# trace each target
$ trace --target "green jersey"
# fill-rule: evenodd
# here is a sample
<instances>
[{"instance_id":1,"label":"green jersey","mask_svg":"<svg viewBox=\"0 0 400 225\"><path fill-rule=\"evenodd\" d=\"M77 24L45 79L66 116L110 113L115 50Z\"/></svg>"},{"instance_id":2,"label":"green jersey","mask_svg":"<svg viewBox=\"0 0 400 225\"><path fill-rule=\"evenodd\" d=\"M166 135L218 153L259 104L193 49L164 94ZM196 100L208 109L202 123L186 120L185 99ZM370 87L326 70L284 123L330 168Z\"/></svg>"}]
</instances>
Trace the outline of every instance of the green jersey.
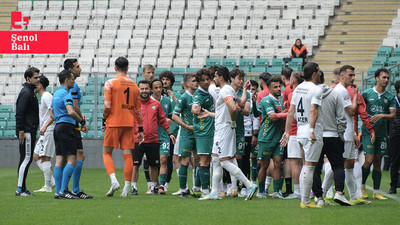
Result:
<instances>
[{"instance_id":1,"label":"green jersey","mask_svg":"<svg viewBox=\"0 0 400 225\"><path fill-rule=\"evenodd\" d=\"M184 92L186 93L183 93L175 106L174 111L175 114L180 114L180 117L183 122L187 125L192 126L193 124L193 115L191 112L192 104L192 99L193 95L188 91ZM191 132L185 129L181 129L180 136L181 134L181 138L184 137L189 137L194 138L194 134Z\"/></svg>"},{"instance_id":2,"label":"green jersey","mask_svg":"<svg viewBox=\"0 0 400 225\"><path fill-rule=\"evenodd\" d=\"M174 122L173 123L170 127L171 131L174 135L176 138L179 130L179 125ZM171 90L174 94L177 100L178 99L179 101L181 94L179 92L175 91L174 92L172 88L171 89ZM171 97L171 105L173 111L174 109L176 104L172 99ZM166 93L164 93L164 96L168 97L170 96Z\"/></svg>"},{"instance_id":3,"label":"green jersey","mask_svg":"<svg viewBox=\"0 0 400 225\"><path fill-rule=\"evenodd\" d=\"M396 104L395 95L387 91L386 91L380 95L376 90L375 87L365 90L362 94L366 104L366 110L369 116L371 117L378 114L389 114L391 109L396 109ZM387 120L382 119L377 122L373 124L373 125L375 131L376 137L387 137ZM368 131L363 123L362 130L363 134L369 135L369 131Z\"/></svg>"},{"instance_id":4,"label":"green jersey","mask_svg":"<svg viewBox=\"0 0 400 225\"><path fill-rule=\"evenodd\" d=\"M262 123L261 125L259 134L258 139L260 142L279 142L282 136L284 125L284 120L282 119L278 119L280 120L273 121L268 117L268 113L275 112L273 113L278 113L277 106L280 106L283 110L283 106L282 102L277 99L270 94L262 99L259 104L257 108L260 113L262 113Z\"/></svg>"},{"instance_id":5,"label":"green jersey","mask_svg":"<svg viewBox=\"0 0 400 225\"><path fill-rule=\"evenodd\" d=\"M160 103L165 114L166 118L171 118L172 114L172 101L169 97L161 96ZM158 130L158 135L160 143L161 142L169 142L170 139L166 131L158 124L157 126Z\"/></svg>"},{"instance_id":6,"label":"green jersey","mask_svg":"<svg viewBox=\"0 0 400 225\"><path fill-rule=\"evenodd\" d=\"M193 122L194 132L195 138L204 137L212 138L214 135L214 129L215 131L214 122L214 118L212 117L208 117L200 119L199 120L195 114L194 116ZM193 96L193 105L199 105L202 109L206 109L210 112L214 112L214 105L213 98L211 94L200 87L195 91L195 92Z\"/></svg>"},{"instance_id":7,"label":"green jersey","mask_svg":"<svg viewBox=\"0 0 400 225\"><path fill-rule=\"evenodd\" d=\"M237 128L235 129L236 133L236 137L244 137L245 130L244 129L244 117L242 113L241 112L237 112L236 118L236 122ZM250 104L251 102L251 97L249 92L246 92L246 104ZM236 94L239 100L242 97L243 93L243 89L239 89L237 93Z\"/></svg>"}]
</instances>

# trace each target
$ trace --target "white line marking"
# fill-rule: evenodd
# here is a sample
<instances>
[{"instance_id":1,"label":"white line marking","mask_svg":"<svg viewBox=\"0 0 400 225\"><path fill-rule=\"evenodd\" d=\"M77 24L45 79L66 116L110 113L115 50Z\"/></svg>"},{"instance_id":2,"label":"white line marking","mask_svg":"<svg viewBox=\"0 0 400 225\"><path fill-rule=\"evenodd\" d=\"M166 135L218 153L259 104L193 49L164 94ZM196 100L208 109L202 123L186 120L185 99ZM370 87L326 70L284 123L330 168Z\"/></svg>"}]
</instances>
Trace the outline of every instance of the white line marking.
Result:
<instances>
[{"instance_id":1,"label":"white line marking","mask_svg":"<svg viewBox=\"0 0 400 225\"><path fill-rule=\"evenodd\" d=\"M382 195L386 197L394 200L400 202L400 198L390 194L385 194L387 193L380 192ZM373 188L370 186L367 185L365 186L366 188L367 189L371 191L373 191Z\"/></svg>"}]
</instances>

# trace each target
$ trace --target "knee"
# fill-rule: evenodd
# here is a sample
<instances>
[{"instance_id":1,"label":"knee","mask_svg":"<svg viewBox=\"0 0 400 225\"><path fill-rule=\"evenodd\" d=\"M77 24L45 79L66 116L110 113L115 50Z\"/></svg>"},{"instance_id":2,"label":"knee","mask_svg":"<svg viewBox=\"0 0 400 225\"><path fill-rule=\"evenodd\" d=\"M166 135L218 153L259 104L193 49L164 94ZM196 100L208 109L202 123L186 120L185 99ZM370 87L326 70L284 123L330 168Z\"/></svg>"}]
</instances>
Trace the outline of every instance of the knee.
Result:
<instances>
[{"instance_id":1,"label":"knee","mask_svg":"<svg viewBox=\"0 0 400 225\"><path fill-rule=\"evenodd\" d=\"M166 157L162 157L160 160L161 167L162 166L166 166L167 164L168 158Z\"/></svg>"},{"instance_id":2,"label":"knee","mask_svg":"<svg viewBox=\"0 0 400 225\"><path fill-rule=\"evenodd\" d=\"M85 160L85 155L83 150L78 150L77 153L77 159L83 161Z\"/></svg>"}]
</instances>

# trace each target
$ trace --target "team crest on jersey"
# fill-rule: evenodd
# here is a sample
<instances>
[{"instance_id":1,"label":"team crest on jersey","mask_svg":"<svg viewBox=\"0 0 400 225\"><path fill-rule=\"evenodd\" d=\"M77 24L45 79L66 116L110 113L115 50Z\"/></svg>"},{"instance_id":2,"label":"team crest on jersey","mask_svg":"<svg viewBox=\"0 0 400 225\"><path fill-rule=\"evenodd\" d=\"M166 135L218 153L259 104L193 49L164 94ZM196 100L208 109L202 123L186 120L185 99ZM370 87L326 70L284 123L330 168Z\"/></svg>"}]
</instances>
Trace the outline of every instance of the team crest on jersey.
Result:
<instances>
[{"instance_id":1,"label":"team crest on jersey","mask_svg":"<svg viewBox=\"0 0 400 225\"><path fill-rule=\"evenodd\" d=\"M164 104L164 108L168 109L168 105L166 104Z\"/></svg>"},{"instance_id":2,"label":"team crest on jersey","mask_svg":"<svg viewBox=\"0 0 400 225\"><path fill-rule=\"evenodd\" d=\"M152 106L152 109L155 110L157 108L154 106Z\"/></svg>"},{"instance_id":3,"label":"team crest on jersey","mask_svg":"<svg viewBox=\"0 0 400 225\"><path fill-rule=\"evenodd\" d=\"M387 105L388 101L385 97L384 102L385 103L386 103Z\"/></svg>"}]
</instances>

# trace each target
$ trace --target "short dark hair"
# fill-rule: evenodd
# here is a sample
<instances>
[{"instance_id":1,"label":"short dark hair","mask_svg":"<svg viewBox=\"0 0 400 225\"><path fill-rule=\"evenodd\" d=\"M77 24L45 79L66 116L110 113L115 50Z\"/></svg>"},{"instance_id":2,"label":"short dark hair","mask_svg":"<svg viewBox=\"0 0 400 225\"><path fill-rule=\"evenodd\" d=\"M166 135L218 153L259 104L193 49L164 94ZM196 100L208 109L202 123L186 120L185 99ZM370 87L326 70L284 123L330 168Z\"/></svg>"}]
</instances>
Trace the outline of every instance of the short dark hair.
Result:
<instances>
[{"instance_id":1,"label":"short dark hair","mask_svg":"<svg viewBox=\"0 0 400 225\"><path fill-rule=\"evenodd\" d=\"M340 75L340 71L341 67L337 67L339 68L335 68L333 71L333 74L336 75Z\"/></svg>"},{"instance_id":2,"label":"short dark hair","mask_svg":"<svg viewBox=\"0 0 400 225\"><path fill-rule=\"evenodd\" d=\"M268 88L272 82L280 82L278 83L283 84L283 82L281 78L281 76L277 75L272 76L270 79L269 78L266 84Z\"/></svg>"},{"instance_id":3,"label":"short dark hair","mask_svg":"<svg viewBox=\"0 0 400 225\"><path fill-rule=\"evenodd\" d=\"M49 86L49 82L48 78L43 75L41 75L40 77L39 75L40 83L43 87L45 89Z\"/></svg>"},{"instance_id":4,"label":"short dark hair","mask_svg":"<svg viewBox=\"0 0 400 225\"><path fill-rule=\"evenodd\" d=\"M217 70L217 72L218 76L222 76L225 81L228 82L229 80L229 70L225 67L219 67Z\"/></svg>"},{"instance_id":5,"label":"short dark hair","mask_svg":"<svg viewBox=\"0 0 400 225\"><path fill-rule=\"evenodd\" d=\"M74 67L73 64L78 61L76 58L70 58L65 60L63 65L65 70L68 70L73 68Z\"/></svg>"},{"instance_id":6,"label":"short dark hair","mask_svg":"<svg viewBox=\"0 0 400 225\"><path fill-rule=\"evenodd\" d=\"M291 76L295 79L298 84L301 84L304 80L302 77L302 72L296 71L294 71Z\"/></svg>"},{"instance_id":7,"label":"short dark hair","mask_svg":"<svg viewBox=\"0 0 400 225\"><path fill-rule=\"evenodd\" d=\"M318 72L318 67L319 67L317 63L312 62L308 62L303 68L303 79L307 81L311 80L313 74L317 72Z\"/></svg>"},{"instance_id":8,"label":"short dark hair","mask_svg":"<svg viewBox=\"0 0 400 225\"><path fill-rule=\"evenodd\" d=\"M150 70L155 70L155 67L154 66L150 64L147 64L143 66L143 73L144 71L149 69Z\"/></svg>"},{"instance_id":9,"label":"short dark hair","mask_svg":"<svg viewBox=\"0 0 400 225\"><path fill-rule=\"evenodd\" d=\"M257 90L258 89L259 85L255 80L250 80L251 86L256 86Z\"/></svg>"},{"instance_id":10,"label":"short dark hair","mask_svg":"<svg viewBox=\"0 0 400 225\"><path fill-rule=\"evenodd\" d=\"M140 82L139 80L138 86L141 84L145 84L149 85L150 89L151 87L151 83L149 81L145 80L141 80Z\"/></svg>"},{"instance_id":11,"label":"short dark hair","mask_svg":"<svg viewBox=\"0 0 400 225\"><path fill-rule=\"evenodd\" d=\"M397 93L400 93L400 80L398 80L396 81L394 87L395 85L395 89Z\"/></svg>"},{"instance_id":12,"label":"short dark hair","mask_svg":"<svg viewBox=\"0 0 400 225\"><path fill-rule=\"evenodd\" d=\"M323 84L325 82L324 73L321 69L320 83Z\"/></svg>"},{"instance_id":13,"label":"short dark hair","mask_svg":"<svg viewBox=\"0 0 400 225\"><path fill-rule=\"evenodd\" d=\"M260 79L266 83L267 83L267 81L271 78L271 74L267 72L264 72L259 75L259 79Z\"/></svg>"},{"instance_id":14,"label":"short dark hair","mask_svg":"<svg viewBox=\"0 0 400 225\"><path fill-rule=\"evenodd\" d=\"M64 83L67 78L71 78L73 75L74 74L70 71L68 70L65 70L61 71L58 75L60 84L64 84Z\"/></svg>"},{"instance_id":15,"label":"short dark hair","mask_svg":"<svg viewBox=\"0 0 400 225\"><path fill-rule=\"evenodd\" d=\"M353 66L347 65L345 65L341 67L340 70L340 74L345 73L347 73L348 68L349 70L353 70L354 72L355 68Z\"/></svg>"},{"instance_id":16,"label":"short dark hair","mask_svg":"<svg viewBox=\"0 0 400 225\"><path fill-rule=\"evenodd\" d=\"M375 78L380 76L382 72L389 74L390 74L388 70L385 68L381 68L375 71Z\"/></svg>"},{"instance_id":17,"label":"short dark hair","mask_svg":"<svg viewBox=\"0 0 400 225\"><path fill-rule=\"evenodd\" d=\"M238 76L241 77L245 77L245 75L244 71L236 68L234 69L232 69L229 73L230 78L236 79L234 78Z\"/></svg>"},{"instance_id":18,"label":"short dark hair","mask_svg":"<svg viewBox=\"0 0 400 225\"><path fill-rule=\"evenodd\" d=\"M208 69L201 69L197 71L196 74L196 78L198 82L199 82L203 75L205 75L209 77L209 79L212 79L211 74L210 74Z\"/></svg>"},{"instance_id":19,"label":"short dark hair","mask_svg":"<svg viewBox=\"0 0 400 225\"><path fill-rule=\"evenodd\" d=\"M286 78L284 79L290 80L290 77L293 71L294 70L289 67L286 67L282 69L281 74L282 75Z\"/></svg>"},{"instance_id":20,"label":"short dark hair","mask_svg":"<svg viewBox=\"0 0 400 225\"><path fill-rule=\"evenodd\" d=\"M164 77L169 79L171 82L171 87L175 82L174 74L170 71L168 70L164 70L166 71L162 71L159 75L159 79L162 80L163 77L164 79Z\"/></svg>"},{"instance_id":21,"label":"short dark hair","mask_svg":"<svg viewBox=\"0 0 400 225\"><path fill-rule=\"evenodd\" d=\"M196 73L185 73L183 79L184 82L188 82L189 78L195 77L196 79Z\"/></svg>"},{"instance_id":22,"label":"short dark hair","mask_svg":"<svg viewBox=\"0 0 400 225\"><path fill-rule=\"evenodd\" d=\"M156 82L160 82L161 83L161 87L163 87L163 84L161 80L156 78L157 79L153 79L153 81L151 83L150 88L152 89L153 88L153 84Z\"/></svg>"},{"instance_id":23,"label":"short dark hair","mask_svg":"<svg viewBox=\"0 0 400 225\"><path fill-rule=\"evenodd\" d=\"M38 68L34 67L30 67L25 71L24 76L25 80L27 80L27 78L32 78L35 73L40 73L40 70Z\"/></svg>"},{"instance_id":24,"label":"short dark hair","mask_svg":"<svg viewBox=\"0 0 400 225\"><path fill-rule=\"evenodd\" d=\"M212 80L215 76L215 72L218 70L219 66L217 65L213 65L208 68L208 69L211 76L211 78Z\"/></svg>"},{"instance_id":25,"label":"short dark hair","mask_svg":"<svg viewBox=\"0 0 400 225\"><path fill-rule=\"evenodd\" d=\"M115 61L115 67L116 67L118 71L125 72L127 72L129 64L129 61L124 57L118 57Z\"/></svg>"}]
</instances>

